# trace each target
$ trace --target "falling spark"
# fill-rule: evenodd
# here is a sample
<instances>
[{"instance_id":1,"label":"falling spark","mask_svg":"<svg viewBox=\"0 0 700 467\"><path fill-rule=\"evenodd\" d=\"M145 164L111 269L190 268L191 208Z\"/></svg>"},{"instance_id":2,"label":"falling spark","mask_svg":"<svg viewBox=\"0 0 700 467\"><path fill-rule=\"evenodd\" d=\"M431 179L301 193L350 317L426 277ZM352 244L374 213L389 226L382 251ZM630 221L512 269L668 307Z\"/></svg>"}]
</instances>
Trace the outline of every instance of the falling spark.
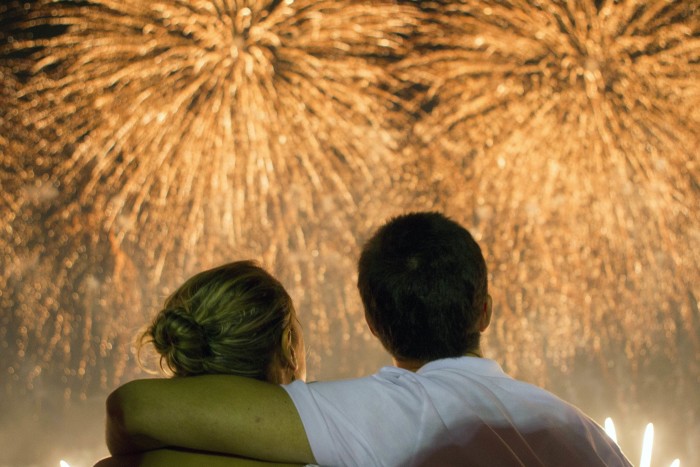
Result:
<instances>
[{"instance_id":1,"label":"falling spark","mask_svg":"<svg viewBox=\"0 0 700 467\"><path fill-rule=\"evenodd\" d=\"M0 174L0 209L2 225L6 226L9 219L8 215L12 212L16 202L13 195L17 191L9 189L15 174L10 169L15 165L11 159L10 155L21 149L17 146L21 143L21 139L15 137L14 133L8 130L14 126L11 121L17 116L15 114L16 110L12 103L12 97L16 91L17 86L17 82L12 71L11 67L0 64L0 167L2 170Z\"/></svg>"},{"instance_id":2,"label":"falling spark","mask_svg":"<svg viewBox=\"0 0 700 467\"><path fill-rule=\"evenodd\" d=\"M654 429L652 423L648 423L645 430L643 441L642 452L639 467L650 467L654 436Z\"/></svg>"}]
</instances>

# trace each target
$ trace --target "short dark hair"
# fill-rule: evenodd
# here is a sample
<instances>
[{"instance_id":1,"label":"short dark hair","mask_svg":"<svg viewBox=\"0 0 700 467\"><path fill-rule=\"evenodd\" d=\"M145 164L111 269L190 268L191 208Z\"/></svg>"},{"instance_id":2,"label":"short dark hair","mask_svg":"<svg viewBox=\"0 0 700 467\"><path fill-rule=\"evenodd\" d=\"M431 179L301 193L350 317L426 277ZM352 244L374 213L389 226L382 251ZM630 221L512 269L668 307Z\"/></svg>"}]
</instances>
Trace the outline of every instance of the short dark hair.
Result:
<instances>
[{"instance_id":1,"label":"short dark hair","mask_svg":"<svg viewBox=\"0 0 700 467\"><path fill-rule=\"evenodd\" d=\"M419 212L396 216L379 229L364 246L359 261L358 287L365 309L367 320L374 329L385 348L395 357L430 361L442 358L458 357L479 346L480 331L474 328L487 297L487 269L480 247L466 229L442 214L435 212Z\"/></svg>"}]
</instances>

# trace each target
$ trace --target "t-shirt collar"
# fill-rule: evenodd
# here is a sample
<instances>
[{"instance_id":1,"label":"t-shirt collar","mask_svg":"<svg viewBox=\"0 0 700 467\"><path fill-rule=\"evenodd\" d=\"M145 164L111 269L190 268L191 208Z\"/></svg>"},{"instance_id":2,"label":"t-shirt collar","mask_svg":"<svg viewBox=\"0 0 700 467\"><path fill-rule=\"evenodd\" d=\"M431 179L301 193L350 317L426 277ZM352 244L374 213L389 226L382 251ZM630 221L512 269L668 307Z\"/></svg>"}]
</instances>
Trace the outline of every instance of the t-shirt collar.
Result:
<instances>
[{"instance_id":1,"label":"t-shirt collar","mask_svg":"<svg viewBox=\"0 0 700 467\"><path fill-rule=\"evenodd\" d=\"M466 356L466 357L449 358L436 360L429 362L421 367L417 372L421 374L440 369L456 369L454 368L464 369L470 372L481 374L485 376L497 377L500 376L502 377L507 376L503 371L498 363L493 360L483 358Z\"/></svg>"}]
</instances>

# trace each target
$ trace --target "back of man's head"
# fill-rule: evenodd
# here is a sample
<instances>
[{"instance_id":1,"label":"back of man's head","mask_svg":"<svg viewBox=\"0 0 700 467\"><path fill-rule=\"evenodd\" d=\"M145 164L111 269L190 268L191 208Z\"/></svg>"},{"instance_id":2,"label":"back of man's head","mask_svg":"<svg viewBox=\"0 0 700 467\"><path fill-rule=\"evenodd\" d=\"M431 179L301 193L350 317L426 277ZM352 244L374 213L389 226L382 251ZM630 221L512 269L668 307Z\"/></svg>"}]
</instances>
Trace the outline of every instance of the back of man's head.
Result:
<instances>
[{"instance_id":1,"label":"back of man's head","mask_svg":"<svg viewBox=\"0 0 700 467\"><path fill-rule=\"evenodd\" d=\"M364 246L359 262L358 286L368 321L384 346L394 357L427 361L460 356L477 347L479 343L478 319L487 299L487 273L484 258L478 245L466 229L439 213L425 212L402 215L392 219L378 230Z\"/></svg>"}]
</instances>

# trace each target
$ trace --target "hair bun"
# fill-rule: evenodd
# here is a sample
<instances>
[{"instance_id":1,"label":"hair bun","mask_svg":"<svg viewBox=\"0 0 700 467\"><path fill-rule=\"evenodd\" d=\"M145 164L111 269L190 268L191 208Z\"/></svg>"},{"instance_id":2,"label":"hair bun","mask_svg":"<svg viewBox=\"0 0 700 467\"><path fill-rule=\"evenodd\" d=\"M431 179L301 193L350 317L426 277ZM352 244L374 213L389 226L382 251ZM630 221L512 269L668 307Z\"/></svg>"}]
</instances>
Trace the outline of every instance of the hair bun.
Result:
<instances>
[{"instance_id":1,"label":"hair bun","mask_svg":"<svg viewBox=\"0 0 700 467\"><path fill-rule=\"evenodd\" d=\"M203 365L204 359L210 352L209 346L204 328L200 325L189 311L181 307L163 309L157 316L149 331L154 347L162 356L161 365L165 364L175 375L182 376L199 374L204 371Z\"/></svg>"}]
</instances>

